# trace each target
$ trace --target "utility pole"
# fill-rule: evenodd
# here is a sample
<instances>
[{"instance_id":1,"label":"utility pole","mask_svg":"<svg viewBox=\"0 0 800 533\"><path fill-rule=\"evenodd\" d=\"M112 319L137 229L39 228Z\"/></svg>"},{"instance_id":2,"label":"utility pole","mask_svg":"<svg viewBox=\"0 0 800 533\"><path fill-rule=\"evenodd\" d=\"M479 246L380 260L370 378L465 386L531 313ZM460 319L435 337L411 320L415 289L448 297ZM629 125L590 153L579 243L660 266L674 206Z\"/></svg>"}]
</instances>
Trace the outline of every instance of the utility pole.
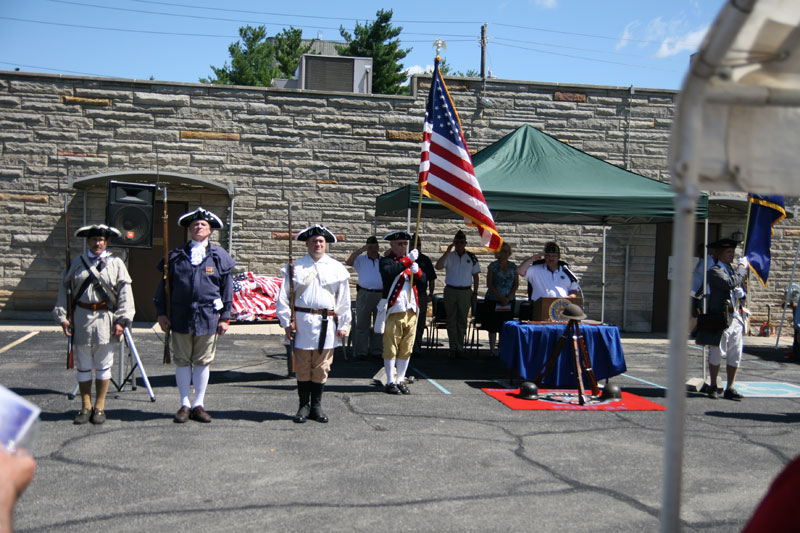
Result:
<instances>
[{"instance_id":1,"label":"utility pole","mask_svg":"<svg viewBox=\"0 0 800 533\"><path fill-rule=\"evenodd\" d=\"M487 43L486 32L488 23L484 23L481 28L481 37L480 41L481 49L481 78L485 80L486 78L486 53Z\"/></svg>"}]
</instances>

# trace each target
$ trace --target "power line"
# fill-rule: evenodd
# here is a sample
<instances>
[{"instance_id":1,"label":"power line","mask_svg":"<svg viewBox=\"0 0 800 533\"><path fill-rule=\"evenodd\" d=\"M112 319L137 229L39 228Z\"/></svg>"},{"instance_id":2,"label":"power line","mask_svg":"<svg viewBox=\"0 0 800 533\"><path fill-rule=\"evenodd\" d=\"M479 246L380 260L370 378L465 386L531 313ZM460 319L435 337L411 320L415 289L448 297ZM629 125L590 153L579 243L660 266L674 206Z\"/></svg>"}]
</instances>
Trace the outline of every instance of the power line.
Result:
<instances>
[{"instance_id":1,"label":"power line","mask_svg":"<svg viewBox=\"0 0 800 533\"><path fill-rule=\"evenodd\" d=\"M114 28L93 26L51 22L35 20L23 19L11 17L0 16L0 19L20 22L76 28L133 33L157 34L164 35L201 37L224 38L238 38L239 36L212 34L203 34L189 33L169 32L149 30L136 30L120 28Z\"/></svg>"},{"instance_id":2,"label":"power line","mask_svg":"<svg viewBox=\"0 0 800 533\"><path fill-rule=\"evenodd\" d=\"M593 58L579 56L548 51L502 43L496 43L497 45L502 46L532 51L545 54L571 58L594 62L619 65L622 66L638 68L668 72L679 73L684 71L650 66L632 64Z\"/></svg>"},{"instance_id":3,"label":"power line","mask_svg":"<svg viewBox=\"0 0 800 533\"><path fill-rule=\"evenodd\" d=\"M489 23L497 26L513 28L560 34L564 35L585 37L609 40L617 41L634 42L650 44L661 44L661 41L653 41L636 39L596 35L591 34L570 32L536 27L532 27L499 23Z\"/></svg>"},{"instance_id":4,"label":"power line","mask_svg":"<svg viewBox=\"0 0 800 533\"><path fill-rule=\"evenodd\" d=\"M22 67L40 70L69 73L74 74L86 75L98 77L109 77L109 75L98 74L79 71L75 71L63 69L58 68L60 69L17 63L1 61L0 60L0 64L6 65L10 65L16 67Z\"/></svg>"},{"instance_id":5,"label":"power line","mask_svg":"<svg viewBox=\"0 0 800 533\"><path fill-rule=\"evenodd\" d=\"M165 2L160 2L152 0L131 0L135 2L149 4L188 8L192 9L242 13L275 16L282 16L328 20L340 20L356 22L366 19L351 17L335 17L312 15L306 15L279 13L225 8L207 7L188 4ZM409 23L432 24L474 24L478 25L483 23L478 21L435 21L429 20L415 21L393 20L393 22L404 24Z\"/></svg>"},{"instance_id":6,"label":"power line","mask_svg":"<svg viewBox=\"0 0 800 533\"><path fill-rule=\"evenodd\" d=\"M519 43L539 46L556 47L564 49L598 53L616 55L630 57L636 57L646 59L651 59L651 56L639 54L635 54L587 48L574 47L562 45L556 45L545 43L531 41L512 39L501 37L490 37L491 41L496 44L504 44L503 42L507 41L511 43Z\"/></svg>"}]
</instances>

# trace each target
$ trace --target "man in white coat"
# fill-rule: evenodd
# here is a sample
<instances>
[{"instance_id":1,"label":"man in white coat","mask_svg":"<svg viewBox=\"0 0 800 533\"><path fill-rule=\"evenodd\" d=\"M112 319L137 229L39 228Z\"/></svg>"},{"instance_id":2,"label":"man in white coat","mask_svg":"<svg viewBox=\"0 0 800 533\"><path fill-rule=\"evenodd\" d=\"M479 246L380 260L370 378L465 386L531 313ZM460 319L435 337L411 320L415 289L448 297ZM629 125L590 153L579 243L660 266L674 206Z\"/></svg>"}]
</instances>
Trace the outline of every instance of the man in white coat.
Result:
<instances>
[{"instance_id":1,"label":"man in white coat","mask_svg":"<svg viewBox=\"0 0 800 533\"><path fill-rule=\"evenodd\" d=\"M292 276L290 281L289 263L281 269L283 280L276 308L278 318L289 340L294 342L295 369L298 387L299 409L292 421L303 424L308 418L327 424L328 418L321 409L321 399L333 358L333 350L347 333L351 320L351 309L349 283L350 275L344 265L326 254L327 244L336 242L335 236L324 226L314 225L298 233L296 240L305 241L308 253L292 265ZM292 307L290 303L290 283L294 301L295 332L292 327Z\"/></svg>"}]
</instances>

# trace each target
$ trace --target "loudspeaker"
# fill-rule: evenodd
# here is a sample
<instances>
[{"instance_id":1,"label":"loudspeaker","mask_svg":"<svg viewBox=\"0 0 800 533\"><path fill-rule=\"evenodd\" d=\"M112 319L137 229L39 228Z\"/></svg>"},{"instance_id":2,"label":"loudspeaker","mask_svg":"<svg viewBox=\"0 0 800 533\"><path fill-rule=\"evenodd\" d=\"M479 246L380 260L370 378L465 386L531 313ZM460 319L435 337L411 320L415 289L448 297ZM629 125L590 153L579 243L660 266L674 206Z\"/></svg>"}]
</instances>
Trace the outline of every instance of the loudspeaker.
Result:
<instances>
[{"instance_id":1,"label":"loudspeaker","mask_svg":"<svg viewBox=\"0 0 800 533\"><path fill-rule=\"evenodd\" d=\"M133 248L152 248L153 228L153 219L156 191L156 184L129 183L110 181L108 185L108 199L106 211L106 224L117 228L122 234L121 238L112 238L109 243L110 246Z\"/></svg>"}]
</instances>

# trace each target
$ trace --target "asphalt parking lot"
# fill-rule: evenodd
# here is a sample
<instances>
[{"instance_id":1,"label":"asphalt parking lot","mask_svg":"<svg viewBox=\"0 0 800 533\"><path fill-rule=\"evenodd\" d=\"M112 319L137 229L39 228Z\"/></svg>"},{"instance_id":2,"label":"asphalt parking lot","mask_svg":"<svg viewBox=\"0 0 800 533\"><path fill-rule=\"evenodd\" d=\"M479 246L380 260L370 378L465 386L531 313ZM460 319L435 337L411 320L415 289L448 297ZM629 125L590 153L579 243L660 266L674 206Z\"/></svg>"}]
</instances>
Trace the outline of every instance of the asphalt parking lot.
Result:
<instances>
[{"instance_id":1,"label":"asphalt parking lot","mask_svg":"<svg viewBox=\"0 0 800 533\"><path fill-rule=\"evenodd\" d=\"M106 406L108 421L101 426L71 424L80 400L66 397L75 385L75 373L64 369L64 337L57 329L45 325L1 323L0 350L33 331L37 333L0 353L0 383L42 407L41 423L34 453L38 463L34 482L19 501L15 515L17 531L243 531L314 530L337 531L392 530L427 531L653 531L659 527L666 413L657 412L512 411L480 390L508 383L509 372L498 359L474 354L469 360L448 361L443 350L412 360L410 374L415 376L411 396L387 396L371 382L382 362L346 360L337 354L323 402L331 423L294 424L290 419L298 407L294 380L286 377L285 351L275 327L235 326L221 339L205 401L213 423L173 424L172 417L179 405L173 366L163 366L160 336L144 324L132 333L157 401L151 402L145 387L111 389ZM800 453L800 398L752 397L736 402L688 393L683 478L682 529L686 531L740 531L782 466ZM611 380L624 390L666 406L667 339L622 336L628 372ZM800 385L800 364L785 357L788 336L776 350L774 338L748 338L739 381ZM702 352L689 349L689 377L702 376Z\"/></svg>"}]
</instances>

